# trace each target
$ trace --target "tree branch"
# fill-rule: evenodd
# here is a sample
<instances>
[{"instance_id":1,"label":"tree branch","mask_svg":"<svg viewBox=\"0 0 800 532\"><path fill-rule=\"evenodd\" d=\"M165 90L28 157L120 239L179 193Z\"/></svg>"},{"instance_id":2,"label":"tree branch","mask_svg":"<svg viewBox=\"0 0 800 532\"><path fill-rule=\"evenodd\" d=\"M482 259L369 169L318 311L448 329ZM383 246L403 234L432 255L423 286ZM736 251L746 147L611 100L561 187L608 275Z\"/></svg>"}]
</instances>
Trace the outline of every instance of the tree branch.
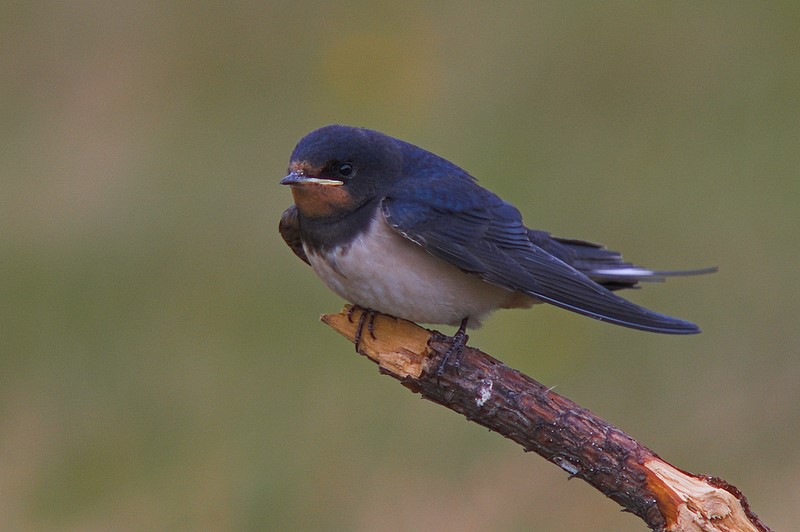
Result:
<instances>
[{"instance_id":1,"label":"tree branch","mask_svg":"<svg viewBox=\"0 0 800 532\"><path fill-rule=\"evenodd\" d=\"M769 530L750 509L745 497L734 487L719 478L687 473L669 464L621 430L541 384L474 348L466 348L457 368L448 367L442 376L437 376L436 371L449 345L447 337L404 320L378 314L375 319L375 338L365 329L361 343L361 353L378 364L381 372L398 379L404 386L430 400L462 414L469 420L480 424L518 443L527 451L533 451L565 470L570 476L582 479L629 511L640 517L651 528L658 531L680 532L765 531ZM347 306L341 313L322 315L322 321L353 342L361 309L356 309L349 319Z\"/></svg>"}]
</instances>

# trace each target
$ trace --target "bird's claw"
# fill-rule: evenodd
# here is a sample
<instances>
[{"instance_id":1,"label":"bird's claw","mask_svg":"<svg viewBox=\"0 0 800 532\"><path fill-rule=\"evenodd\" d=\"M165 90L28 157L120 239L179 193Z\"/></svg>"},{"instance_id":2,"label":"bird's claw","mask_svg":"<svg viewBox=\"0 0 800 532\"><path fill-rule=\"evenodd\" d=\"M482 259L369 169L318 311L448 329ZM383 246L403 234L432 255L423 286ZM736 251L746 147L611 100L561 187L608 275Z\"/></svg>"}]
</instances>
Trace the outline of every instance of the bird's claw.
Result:
<instances>
[{"instance_id":1,"label":"bird's claw","mask_svg":"<svg viewBox=\"0 0 800 532\"><path fill-rule=\"evenodd\" d=\"M375 340L374 326L374 322L377 312L371 309L367 309L353 304L347 312L347 317L350 322L353 323L353 316L357 309L361 312L354 337L355 351L359 353L362 339L364 326L366 326L371 338Z\"/></svg>"},{"instance_id":2,"label":"bird's claw","mask_svg":"<svg viewBox=\"0 0 800 532\"><path fill-rule=\"evenodd\" d=\"M461 359L469 337L466 333L466 329L468 318L465 318L457 331L453 336L449 338L451 345L445 353L437 369L436 373L437 377L441 377L452 357L452 365L456 370L460 367Z\"/></svg>"}]
</instances>

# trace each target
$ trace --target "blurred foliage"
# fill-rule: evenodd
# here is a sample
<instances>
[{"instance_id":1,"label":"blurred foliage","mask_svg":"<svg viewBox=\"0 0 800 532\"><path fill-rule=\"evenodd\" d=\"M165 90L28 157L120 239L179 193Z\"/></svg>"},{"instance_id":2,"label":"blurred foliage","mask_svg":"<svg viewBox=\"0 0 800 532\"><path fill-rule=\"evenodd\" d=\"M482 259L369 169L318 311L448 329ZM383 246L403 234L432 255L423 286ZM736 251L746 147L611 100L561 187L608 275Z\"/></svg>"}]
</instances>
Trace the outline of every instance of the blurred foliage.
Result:
<instances>
[{"instance_id":1,"label":"blurred foliage","mask_svg":"<svg viewBox=\"0 0 800 532\"><path fill-rule=\"evenodd\" d=\"M797 265L800 230L800 6L796 3L499 3L490 8L459 3L277 2L265 3L6 2L0 9L0 181L0 529L197 530L642 530L640 522L562 471L384 379L316 317L342 306L283 245L275 226L291 195L277 184L295 141L313 128L335 122L372 127L424 146L470 170L486 186L518 204L530 226L607 243L641 264L667 268L720 265L719 274L649 287L630 296L641 303L700 323L706 333L687 339L625 331L550 308L498 313L471 341L614 422L683 469L722 476L742 489L765 522L782 531L800 520L800 453L800 375Z\"/></svg>"}]
</instances>

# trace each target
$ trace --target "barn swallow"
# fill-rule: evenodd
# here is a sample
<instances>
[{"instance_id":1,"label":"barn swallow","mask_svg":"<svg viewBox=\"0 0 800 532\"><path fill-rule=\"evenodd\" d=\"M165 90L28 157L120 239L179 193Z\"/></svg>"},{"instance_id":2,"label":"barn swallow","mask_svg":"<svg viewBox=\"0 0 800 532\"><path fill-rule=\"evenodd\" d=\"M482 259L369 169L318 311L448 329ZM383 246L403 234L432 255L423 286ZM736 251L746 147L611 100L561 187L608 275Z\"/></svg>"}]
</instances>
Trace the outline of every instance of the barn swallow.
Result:
<instances>
[{"instance_id":1,"label":"barn swallow","mask_svg":"<svg viewBox=\"0 0 800 532\"><path fill-rule=\"evenodd\" d=\"M500 308L525 308L543 302L602 321L645 331L672 334L691 334L701 332L696 324L648 310L614 294L614 290L637 287L640 281L658 281L670 276L709 273L716 268L685 271L654 271L623 261L621 254L589 241L554 237L546 232L525 227L519 209L478 185L475 178L460 167L424 149L373 130L337 125L319 128L301 139L290 156L289 173L279 183L290 186L295 203L284 212L279 225L281 235L295 254L308 264L331 290L354 305L368 311L383 313L415 322L459 326L453 344L457 351L464 348L467 327L477 328L488 313ZM358 328L357 350L365 313Z\"/></svg>"}]
</instances>

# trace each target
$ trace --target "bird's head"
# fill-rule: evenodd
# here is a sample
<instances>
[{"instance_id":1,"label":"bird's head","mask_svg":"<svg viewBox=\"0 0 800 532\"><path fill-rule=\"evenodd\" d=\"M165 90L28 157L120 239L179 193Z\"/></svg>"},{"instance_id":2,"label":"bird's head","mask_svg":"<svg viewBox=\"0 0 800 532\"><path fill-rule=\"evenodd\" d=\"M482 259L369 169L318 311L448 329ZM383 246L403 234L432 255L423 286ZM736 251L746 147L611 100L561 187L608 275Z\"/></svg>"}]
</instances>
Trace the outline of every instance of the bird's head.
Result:
<instances>
[{"instance_id":1,"label":"bird's head","mask_svg":"<svg viewBox=\"0 0 800 532\"><path fill-rule=\"evenodd\" d=\"M289 174L279 182L291 186L295 203L302 216L313 218L326 218L342 216L354 211L383 194L401 174L403 165L402 146L393 138L373 130L337 125L331 125L313 131L300 140L292 154L289 166Z\"/></svg>"}]
</instances>

